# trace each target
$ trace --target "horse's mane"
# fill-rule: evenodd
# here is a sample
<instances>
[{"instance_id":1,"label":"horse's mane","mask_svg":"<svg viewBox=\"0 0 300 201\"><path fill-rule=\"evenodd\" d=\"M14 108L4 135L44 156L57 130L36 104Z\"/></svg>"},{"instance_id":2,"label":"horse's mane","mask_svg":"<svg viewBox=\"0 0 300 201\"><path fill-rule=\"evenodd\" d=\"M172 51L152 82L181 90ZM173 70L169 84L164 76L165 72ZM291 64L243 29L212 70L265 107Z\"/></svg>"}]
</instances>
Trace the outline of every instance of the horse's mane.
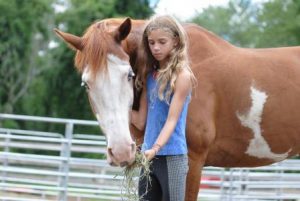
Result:
<instances>
[{"instance_id":1,"label":"horse's mane","mask_svg":"<svg viewBox=\"0 0 300 201\"><path fill-rule=\"evenodd\" d=\"M99 70L103 70L98 68L102 67L106 68L107 64L107 59L106 61L107 56L108 44L108 36L109 36L106 32L108 31L107 24L105 21L99 21L101 22L96 22L89 27L86 31L82 38L83 40L83 47L82 51L78 50L77 49L75 60L75 65L78 71L81 72L85 69L82 69L87 65L89 65L90 69L91 69L93 74Z\"/></svg>"}]
</instances>

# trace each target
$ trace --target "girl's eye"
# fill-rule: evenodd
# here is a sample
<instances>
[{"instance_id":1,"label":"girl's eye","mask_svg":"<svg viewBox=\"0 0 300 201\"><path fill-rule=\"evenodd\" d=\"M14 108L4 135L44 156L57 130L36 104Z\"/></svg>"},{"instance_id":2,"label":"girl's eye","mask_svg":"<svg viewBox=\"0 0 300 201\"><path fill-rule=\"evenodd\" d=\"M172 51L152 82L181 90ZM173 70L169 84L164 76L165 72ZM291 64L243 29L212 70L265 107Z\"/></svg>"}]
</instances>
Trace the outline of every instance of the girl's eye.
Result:
<instances>
[{"instance_id":1,"label":"girl's eye","mask_svg":"<svg viewBox=\"0 0 300 201\"><path fill-rule=\"evenodd\" d=\"M167 41L164 39L160 40L159 41L160 44L165 44Z\"/></svg>"}]
</instances>

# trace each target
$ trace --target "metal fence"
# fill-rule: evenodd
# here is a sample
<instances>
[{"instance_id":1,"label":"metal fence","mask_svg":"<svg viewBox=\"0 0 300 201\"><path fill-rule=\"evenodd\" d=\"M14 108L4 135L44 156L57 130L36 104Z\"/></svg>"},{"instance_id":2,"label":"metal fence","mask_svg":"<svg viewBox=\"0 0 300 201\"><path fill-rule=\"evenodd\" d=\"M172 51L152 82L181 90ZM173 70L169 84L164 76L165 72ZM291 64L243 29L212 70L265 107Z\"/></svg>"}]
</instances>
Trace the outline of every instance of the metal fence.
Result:
<instances>
[{"instance_id":1,"label":"metal fence","mask_svg":"<svg viewBox=\"0 0 300 201\"><path fill-rule=\"evenodd\" d=\"M2 121L11 120L51 124L61 124L64 128L64 132L60 133L48 132L37 130L30 130L6 128L0 126L0 156L1 165L0 200L19 201L50 200L67 201L87 201L122 200L122 169L108 166L105 159L93 158L97 155L106 154L106 144L104 136L73 132L75 126L98 126L97 121L90 121L27 116L22 115L0 114L0 125ZM300 160L291 159L269 166L255 168L226 168L206 167L203 172L199 200L235 201L248 200L278 200L300 201Z\"/></svg>"}]
</instances>

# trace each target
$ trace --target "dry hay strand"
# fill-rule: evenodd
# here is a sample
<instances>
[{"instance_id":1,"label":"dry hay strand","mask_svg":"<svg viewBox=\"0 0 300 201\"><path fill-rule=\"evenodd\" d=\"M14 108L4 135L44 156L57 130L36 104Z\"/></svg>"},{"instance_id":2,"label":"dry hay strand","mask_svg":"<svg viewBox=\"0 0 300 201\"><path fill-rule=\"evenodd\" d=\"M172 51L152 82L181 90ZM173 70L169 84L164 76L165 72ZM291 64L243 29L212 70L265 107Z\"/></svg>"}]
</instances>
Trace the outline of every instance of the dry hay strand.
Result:
<instances>
[{"instance_id":1,"label":"dry hay strand","mask_svg":"<svg viewBox=\"0 0 300 201\"><path fill-rule=\"evenodd\" d=\"M145 179L150 182L146 183L151 183L150 173L151 173L150 169L151 161L147 160L145 156L142 152L138 151L137 151L135 156L135 160L134 163L127 167L123 169L123 173L124 177L123 177L121 193L122 197L122 200L127 201L138 201L143 200L143 195L139 197L138 192L138 180L141 179ZM143 174L139 174L139 170L141 169L143 170ZM147 193L146 189L145 195ZM145 188L148 189L148 186Z\"/></svg>"}]
</instances>

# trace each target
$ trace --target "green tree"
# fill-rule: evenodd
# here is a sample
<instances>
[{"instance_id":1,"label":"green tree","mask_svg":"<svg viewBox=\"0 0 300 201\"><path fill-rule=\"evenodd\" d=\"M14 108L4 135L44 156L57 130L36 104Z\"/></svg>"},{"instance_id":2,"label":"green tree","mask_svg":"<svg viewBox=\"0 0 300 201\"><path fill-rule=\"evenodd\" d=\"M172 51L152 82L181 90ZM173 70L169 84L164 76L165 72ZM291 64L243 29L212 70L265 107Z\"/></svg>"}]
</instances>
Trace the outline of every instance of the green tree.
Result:
<instances>
[{"instance_id":1,"label":"green tree","mask_svg":"<svg viewBox=\"0 0 300 201\"><path fill-rule=\"evenodd\" d=\"M53 17L53 10L51 6L52 0L33 0L29 1L15 0L6 1L2 0L0 2L0 10L1 14L0 21L0 74L0 111L6 113L12 113L16 111L15 108L22 105L20 100L27 92L35 77L39 75L47 66L41 58L47 48L49 40L49 31L47 26Z\"/></svg>"},{"instance_id":2,"label":"green tree","mask_svg":"<svg viewBox=\"0 0 300 201\"><path fill-rule=\"evenodd\" d=\"M299 46L300 42L300 33L299 35L300 31L300 1L298 0L293 0L293 2L295 7L296 13L295 22L296 20L296 25L293 29L293 31L292 29L293 36L294 34L297 39L297 43Z\"/></svg>"},{"instance_id":3,"label":"green tree","mask_svg":"<svg viewBox=\"0 0 300 201\"><path fill-rule=\"evenodd\" d=\"M143 19L149 17L152 13L153 15L153 10L150 6L150 4L149 0L123 0L121 1L116 1L115 7L114 7L117 14L117 15L124 16L128 16L134 18Z\"/></svg>"},{"instance_id":4,"label":"green tree","mask_svg":"<svg viewBox=\"0 0 300 201\"><path fill-rule=\"evenodd\" d=\"M210 7L191 20L191 21L200 25L208 29L237 46L246 47L274 47L295 45L299 44L299 26L300 22L299 17L299 1L293 0L282 1L280 0L271 0L261 4L255 4L250 0L239 0L235 1L231 0L226 7Z\"/></svg>"},{"instance_id":5,"label":"green tree","mask_svg":"<svg viewBox=\"0 0 300 201\"><path fill-rule=\"evenodd\" d=\"M288 46L299 45L299 31L300 23L299 8L299 1L288 0L284 1L278 0L275 0L265 3L261 11L258 16L258 25L260 29L260 35L257 41L257 47L278 46Z\"/></svg>"},{"instance_id":6,"label":"green tree","mask_svg":"<svg viewBox=\"0 0 300 201\"><path fill-rule=\"evenodd\" d=\"M238 46L244 46L251 47L255 46L255 42L252 37L257 33L256 20L256 15L259 9L256 5L252 4L250 0L238 0L236 1L230 1L227 6L223 6L209 7L197 16L190 20L191 21L210 30L226 40Z\"/></svg>"}]
</instances>

